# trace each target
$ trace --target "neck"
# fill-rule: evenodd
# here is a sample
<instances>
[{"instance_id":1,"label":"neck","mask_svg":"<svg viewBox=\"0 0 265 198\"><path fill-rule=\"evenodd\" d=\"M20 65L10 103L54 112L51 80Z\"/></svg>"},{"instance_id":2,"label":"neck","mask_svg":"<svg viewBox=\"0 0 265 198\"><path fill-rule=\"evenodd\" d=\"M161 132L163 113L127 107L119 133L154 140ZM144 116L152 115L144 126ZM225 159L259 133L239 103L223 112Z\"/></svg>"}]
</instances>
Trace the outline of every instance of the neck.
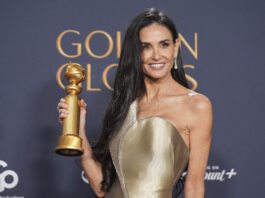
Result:
<instances>
[{"instance_id":1,"label":"neck","mask_svg":"<svg viewBox=\"0 0 265 198\"><path fill-rule=\"evenodd\" d=\"M182 91L181 85L175 81L171 75L171 74L167 77L162 79L156 80L145 77L144 82L145 82L146 90L145 97L147 101L148 102L155 99L156 100L163 96L169 95L173 93L177 93Z\"/></svg>"}]
</instances>

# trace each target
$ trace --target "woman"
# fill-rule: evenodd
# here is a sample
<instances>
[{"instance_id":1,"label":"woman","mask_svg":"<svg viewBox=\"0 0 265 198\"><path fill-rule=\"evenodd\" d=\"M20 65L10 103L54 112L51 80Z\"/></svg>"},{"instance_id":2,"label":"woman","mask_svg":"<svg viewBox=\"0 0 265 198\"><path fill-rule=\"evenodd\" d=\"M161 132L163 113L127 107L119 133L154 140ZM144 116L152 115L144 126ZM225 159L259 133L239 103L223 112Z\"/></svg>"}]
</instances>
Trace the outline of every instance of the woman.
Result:
<instances>
[{"instance_id":1,"label":"woman","mask_svg":"<svg viewBox=\"0 0 265 198\"><path fill-rule=\"evenodd\" d=\"M81 157L82 166L93 190L98 197L121 198L137 198L141 197L148 198L162 198L171 197L173 188L176 183L176 197L184 189L185 198L204 198L204 177L211 143L212 107L208 97L190 90L184 72L179 46L180 42L177 31L172 21L164 14L154 9L149 9L136 17L129 26L126 32L122 47L121 56L115 79L113 95L104 119L102 132L96 145L92 149L87 139L85 130L86 106L84 99L80 100L80 136L83 140L84 153ZM67 105L62 98L58 105L60 123L67 115ZM187 167L186 179L180 175Z\"/></svg>"}]
</instances>

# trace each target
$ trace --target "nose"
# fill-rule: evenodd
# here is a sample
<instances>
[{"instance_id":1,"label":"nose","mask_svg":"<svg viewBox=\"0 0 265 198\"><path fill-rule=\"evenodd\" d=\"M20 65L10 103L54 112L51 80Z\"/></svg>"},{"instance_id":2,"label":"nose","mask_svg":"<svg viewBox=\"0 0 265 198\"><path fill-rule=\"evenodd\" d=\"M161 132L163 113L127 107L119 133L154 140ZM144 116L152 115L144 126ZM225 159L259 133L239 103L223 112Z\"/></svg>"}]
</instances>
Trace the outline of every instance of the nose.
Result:
<instances>
[{"instance_id":1,"label":"nose","mask_svg":"<svg viewBox=\"0 0 265 198\"><path fill-rule=\"evenodd\" d=\"M155 60L159 60L161 57L160 52L158 48L154 48L153 51L152 59L153 58Z\"/></svg>"}]
</instances>

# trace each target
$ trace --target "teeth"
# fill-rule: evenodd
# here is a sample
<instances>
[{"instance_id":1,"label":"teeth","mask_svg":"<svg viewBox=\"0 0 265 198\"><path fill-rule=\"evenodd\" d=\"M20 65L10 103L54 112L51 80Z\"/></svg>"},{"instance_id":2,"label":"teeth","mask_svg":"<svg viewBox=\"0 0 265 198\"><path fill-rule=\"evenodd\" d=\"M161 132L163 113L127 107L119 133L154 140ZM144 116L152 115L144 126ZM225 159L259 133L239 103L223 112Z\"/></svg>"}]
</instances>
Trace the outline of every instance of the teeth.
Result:
<instances>
[{"instance_id":1,"label":"teeth","mask_svg":"<svg viewBox=\"0 0 265 198\"><path fill-rule=\"evenodd\" d=\"M151 67L160 67L164 65L165 64L151 64Z\"/></svg>"}]
</instances>

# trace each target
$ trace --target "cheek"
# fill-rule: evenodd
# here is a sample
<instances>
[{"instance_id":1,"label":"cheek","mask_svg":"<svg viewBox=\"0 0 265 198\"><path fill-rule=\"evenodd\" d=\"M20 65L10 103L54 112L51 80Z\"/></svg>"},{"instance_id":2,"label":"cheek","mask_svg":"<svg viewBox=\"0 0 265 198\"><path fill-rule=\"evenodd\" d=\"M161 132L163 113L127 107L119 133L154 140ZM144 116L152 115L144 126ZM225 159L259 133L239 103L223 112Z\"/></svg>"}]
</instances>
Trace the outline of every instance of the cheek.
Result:
<instances>
[{"instance_id":1,"label":"cheek","mask_svg":"<svg viewBox=\"0 0 265 198\"><path fill-rule=\"evenodd\" d=\"M168 59L174 59L175 53L174 49L172 48L170 48L165 51L165 52Z\"/></svg>"},{"instance_id":2,"label":"cheek","mask_svg":"<svg viewBox=\"0 0 265 198\"><path fill-rule=\"evenodd\" d=\"M148 54L146 52L142 52L141 55L141 63L144 64L148 59Z\"/></svg>"}]
</instances>

